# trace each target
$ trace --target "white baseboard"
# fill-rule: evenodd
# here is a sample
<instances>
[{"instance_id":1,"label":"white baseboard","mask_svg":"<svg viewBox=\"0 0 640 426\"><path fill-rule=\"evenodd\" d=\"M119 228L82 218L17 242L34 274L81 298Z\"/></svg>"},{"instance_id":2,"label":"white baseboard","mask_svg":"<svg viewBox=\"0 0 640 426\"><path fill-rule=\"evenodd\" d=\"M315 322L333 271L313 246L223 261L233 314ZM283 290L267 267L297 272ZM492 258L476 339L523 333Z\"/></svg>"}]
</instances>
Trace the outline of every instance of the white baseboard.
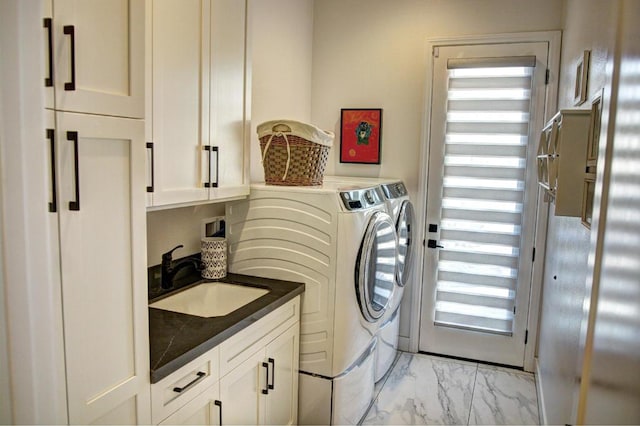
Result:
<instances>
[{"instance_id":1,"label":"white baseboard","mask_svg":"<svg viewBox=\"0 0 640 426\"><path fill-rule=\"evenodd\" d=\"M542 377L539 364L538 358L535 358L535 375L536 389L538 401L539 418L539 422L542 426L548 424L546 413L545 404L543 393L542 382L541 384Z\"/></svg>"}]
</instances>

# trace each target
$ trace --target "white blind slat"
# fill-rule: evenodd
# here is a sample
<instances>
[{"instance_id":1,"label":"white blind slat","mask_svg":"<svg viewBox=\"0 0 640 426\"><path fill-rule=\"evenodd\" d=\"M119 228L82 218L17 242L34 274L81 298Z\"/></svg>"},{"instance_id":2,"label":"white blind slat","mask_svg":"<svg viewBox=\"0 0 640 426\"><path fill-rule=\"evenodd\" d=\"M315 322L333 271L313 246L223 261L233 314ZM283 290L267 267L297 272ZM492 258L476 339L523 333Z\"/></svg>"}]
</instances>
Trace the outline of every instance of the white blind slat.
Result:
<instances>
[{"instance_id":1,"label":"white blind slat","mask_svg":"<svg viewBox=\"0 0 640 426\"><path fill-rule=\"evenodd\" d=\"M491 57L469 58L451 58L447 60L447 69L463 69L494 68L500 67L517 68L533 68L536 64L536 56L513 56L511 57Z\"/></svg>"}]
</instances>

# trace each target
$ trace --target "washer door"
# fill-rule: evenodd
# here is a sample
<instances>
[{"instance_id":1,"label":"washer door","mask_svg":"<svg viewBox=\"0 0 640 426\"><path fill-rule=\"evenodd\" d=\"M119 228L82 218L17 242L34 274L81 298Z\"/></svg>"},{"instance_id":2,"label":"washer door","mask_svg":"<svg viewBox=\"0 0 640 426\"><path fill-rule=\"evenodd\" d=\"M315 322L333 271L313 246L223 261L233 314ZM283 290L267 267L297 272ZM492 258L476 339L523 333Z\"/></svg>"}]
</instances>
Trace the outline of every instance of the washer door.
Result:
<instances>
[{"instance_id":1,"label":"washer door","mask_svg":"<svg viewBox=\"0 0 640 426\"><path fill-rule=\"evenodd\" d=\"M413 262L413 244L414 240L412 233L414 226L414 210L411 202L407 200L401 204L396 225L396 229L398 240L398 253L397 282L399 286L404 287L408 279Z\"/></svg>"},{"instance_id":2,"label":"washer door","mask_svg":"<svg viewBox=\"0 0 640 426\"><path fill-rule=\"evenodd\" d=\"M385 313L394 291L394 283L396 275L397 245L397 238L395 228L391 217L383 212L376 212L370 220L365 232L358 256L355 273L357 298L364 318L369 322L375 322Z\"/></svg>"}]
</instances>

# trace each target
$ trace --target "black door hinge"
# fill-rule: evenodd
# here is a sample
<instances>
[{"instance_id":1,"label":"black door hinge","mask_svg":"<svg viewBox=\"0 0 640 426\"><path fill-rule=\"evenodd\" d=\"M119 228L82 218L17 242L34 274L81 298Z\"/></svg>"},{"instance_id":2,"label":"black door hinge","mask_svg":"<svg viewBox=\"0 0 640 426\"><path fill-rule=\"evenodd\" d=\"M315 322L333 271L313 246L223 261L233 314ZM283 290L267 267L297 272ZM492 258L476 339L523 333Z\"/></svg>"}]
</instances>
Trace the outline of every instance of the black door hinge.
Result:
<instances>
[{"instance_id":1,"label":"black door hinge","mask_svg":"<svg viewBox=\"0 0 640 426\"><path fill-rule=\"evenodd\" d=\"M537 248L533 247L532 254L532 262L535 262L536 249Z\"/></svg>"},{"instance_id":2,"label":"black door hinge","mask_svg":"<svg viewBox=\"0 0 640 426\"><path fill-rule=\"evenodd\" d=\"M526 345L528 341L528 330L526 330L525 333L525 339L524 344Z\"/></svg>"},{"instance_id":3,"label":"black door hinge","mask_svg":"<svg viewBox=\"0 0 640 426\"><path fill-rule=\"evenodd\" d=\"M550 76L550 70L548 69L546 69L545 78L545 85L548 85L549 84Z\"/></svg>"}]
</instances>

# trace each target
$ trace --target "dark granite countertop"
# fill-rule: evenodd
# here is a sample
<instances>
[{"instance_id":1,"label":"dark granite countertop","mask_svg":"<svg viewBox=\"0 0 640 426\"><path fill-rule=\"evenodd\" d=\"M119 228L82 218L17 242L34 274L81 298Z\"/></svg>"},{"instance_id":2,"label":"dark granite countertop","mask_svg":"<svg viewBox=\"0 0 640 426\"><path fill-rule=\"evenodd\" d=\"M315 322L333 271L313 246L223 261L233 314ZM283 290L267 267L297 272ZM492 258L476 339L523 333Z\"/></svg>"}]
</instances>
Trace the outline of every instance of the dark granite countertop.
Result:
<instances>
[{"instance_id":1,"label":"dark granite countertop","mask_svg":"<svg viewBox=\"0 0 640 426\"><path fill-rule=\"evenodd\" d=\"M230 274L220 281L268 289L269 293L225 316L205 318L153 308L149 308L150 359L151 374L151 383L156 383L189 362L206 352L300 294L304 293L304 284L300 283L235 274ZM208 280L200 280L160 297L155 297L150 303L174 293Z\"/></svg>"}]
</instances>

